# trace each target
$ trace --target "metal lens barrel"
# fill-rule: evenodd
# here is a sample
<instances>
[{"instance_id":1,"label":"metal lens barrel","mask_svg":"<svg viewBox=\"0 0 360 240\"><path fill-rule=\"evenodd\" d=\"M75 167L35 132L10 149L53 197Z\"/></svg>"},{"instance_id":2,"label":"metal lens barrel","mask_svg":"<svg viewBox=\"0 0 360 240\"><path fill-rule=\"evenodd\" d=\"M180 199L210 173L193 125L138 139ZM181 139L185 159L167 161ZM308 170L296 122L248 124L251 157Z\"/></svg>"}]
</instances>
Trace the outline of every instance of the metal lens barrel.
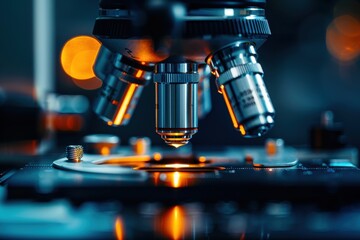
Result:
<instances>
[{"instance_id":1,"label":"metal lens barrel","mask_svg":"<svg viewBox=\"0 0 360 240\"><path fill-rule=\"evenodd\" d=\"M94 105L94 112L111 126L115 126L126 125L129 121L135 108L143 88L152 77L152 68L135 61L127 58L120 54L114 54L103 46L99 52L94 68L96 75L103 80L103 85L99 95Z\"/></svg>"},{"instance_id":2,"label":"metal lens barrel","mask_svg":"<svg viewBox=\"0 0 360 240\"><path fill-rule=\"evenodd\" d=\"M169 146L178 147L185 145L198 130L197 105L197 85L199 80L199 76L197 72L197 64L184 62L180 63L174 63L164 62L156 65L155 70L154 79L156 91L156 131Z\"/></svg>"},{"instance_id":3,"label":"metal lens barrel","mask_svg":"<svg viewBox=\"0 0 360 240\"><path fill-rule=\"evenodd\" d=\"M268 93L263 80L263 71L261 66L257 61L257 54L254 46L248 43L239 43L221 50L208 57L207 61L211 68L217 79L218 90L223 96L233 123L234 127L241 132L244 137L259 137L266 133L273 125L275 112Z\"/></svg>"}]
</instances>

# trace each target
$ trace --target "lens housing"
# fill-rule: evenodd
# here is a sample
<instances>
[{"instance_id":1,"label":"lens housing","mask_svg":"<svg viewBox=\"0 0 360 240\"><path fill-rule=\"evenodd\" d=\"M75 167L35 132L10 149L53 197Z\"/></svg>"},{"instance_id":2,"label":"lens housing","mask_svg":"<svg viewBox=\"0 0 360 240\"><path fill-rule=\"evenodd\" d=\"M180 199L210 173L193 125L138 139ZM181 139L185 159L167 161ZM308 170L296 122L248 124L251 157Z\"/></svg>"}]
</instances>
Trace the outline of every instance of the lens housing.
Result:
<instances>
[{"instance_id":1,"label":"lens housing","mask_svg":"<svg viewBox=\"0 0 360 240\"><path fill-rule=\"evenodd\" d=\"M216 77L216 81L219 91L223 96L231 118L234 128L240 131L244 137L257 137L261 136L271 129L274 123L274 118L275 112L268 93L263 80L263 71L261 66L257 61L257 56L255 47L252 44L246 43L237 43L229 47L223 49L209 56L206 61L210 65L212 72Z\"/></svg>"},{"instance_id":2,"label":"lens housing","mask_svg":"<svg viewBox=\"0 0 360 240\"><path fill-rule=\"evenodd\" d=\"M197 63L180 62L173 59L168 59L167 61L156 65L155 70L154 78L156 93L156 131L168 145L175 147L180 147L187 143L198 130L197 105L197 86L199 79L199 75L197 72Z\"/></svg>"},{"instance_id":3,"label":"lens housing","mask_svg":"<svg viewBox=\"0 0 360 240\"><path fill-rule=\"evenodd\" d=\"M136 106L143 88L151 78L153 68L127 58L120 54L114 54L106 48L102 46L99 52L94 68L96 76L103 80L103 85L93 108L95 113L101 118L108 123L109 126L115 126L126 125L129 121Z\"/></svg>"}]
</instances>

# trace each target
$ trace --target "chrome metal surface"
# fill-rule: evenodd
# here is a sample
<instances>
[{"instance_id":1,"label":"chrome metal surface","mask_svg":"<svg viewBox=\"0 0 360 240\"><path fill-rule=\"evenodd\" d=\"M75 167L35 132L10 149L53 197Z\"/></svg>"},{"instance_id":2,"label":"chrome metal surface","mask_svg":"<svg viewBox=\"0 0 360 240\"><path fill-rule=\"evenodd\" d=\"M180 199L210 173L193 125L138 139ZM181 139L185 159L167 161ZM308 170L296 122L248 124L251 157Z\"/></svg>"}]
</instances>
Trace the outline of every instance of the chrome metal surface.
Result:
<instances>
[{"instance_id":1,"label":"chrome metal surface","mask_svg":"<svg viewBox=\"0 0 360 240\"><path fill-rule=\"evenodd\" d=\"M126 125L129 121L136 106L144 85L151 79L152 75L149 66L144 66L140 63L129 59L119 54L114 54L109 50L102 46L99 52L94 68L97 77L103 80L103 85L99 95L93 107L95 113L111 126L115 126Z\"/></svg>"},{"instance_id":2,"label":"chrome metal surface","mask_svg":"<svg viewBox=\"0 0 360 240\"><path fill-rule=\"evenodd\" d=\"M211 18L228 17L249 17L253 16L260 17L265 17L265 10L261 8L253 7L248 8L207 8L193 9L189 9L184 17L184 18L189 19L197 19L200 17L204 18L205 17ZM99 16L104 17L134 17L138 15L138 11L133 11L126 9L99 9Z\"/></svg>"},{"instance_id":3,"label":"chrome metal surface","mask_svg":"<svg viewBox=\"0 0 360 240\"><path fill-rule=\"evenodd\" d=\"M263 80L263 71L260 64L257 63L257 57L255 48L252 44L238 43L230 47L224 49L208 57L207 61L217 79L218 90L222 93L234 126L244 137L256 137L264 135L274 125L274 116L275 112Z\"/></svg>"},{"instance_id":4,"label":"chrome metal surface","mask_svg":"<svg viewBox=\"0 0 360 240\"><path fill-rule=\"evenodd\" d=\"M196 99L197 85L195 84L162 84L156 83L156 93L157 97L156 108L158 110L157 129L176 128L182 128L186 129L191 128L197 128L197 118L195 114L197 110L196 103L197 97Z\"/></svg>"},{"instance_id":5,"label":"chrome metal surface","mask_svg":"<svg viewBox=\"0 0 360 240\"><path fill-rule=\"evenodd\" d=\"M80 162L82 157L83 157L83 147L80 145L68 145L66 148L66 157L68 161L72 162L76 162L76 163Z\"/></svg>"},{"instance_id":6,"label":"chrome metal surface","mask_svg":"<svg viewBox=\"0 0 360 240\"><path fill-rule=\"evenodd\" d=\"M156 130L158 134L160 134L167 144L172 145L177 144L182 145L186 144L197 131L198 126L197 111L197 84L192 83L190 84L164 84L156 83Z\"/></svg>"},{"instance_id":7,"label":"chrome metal surface","mask_svg":"<svg viewBox=\"0 0 360 240\"><path fill-rule=\"evenodd\" d=\"M197 72L197 65L193 63L161 63L156 68L156 72L154 76L156 93L156 131L164 140L168 144L175 147L179 147L187 143L191 139L192 135L196 133L198 128L197 109L197 83L200 75Z\"/></svg>"},{"instance_id":8,"label":"chrome metal surface","mask_svg":"<svg viewBox=\"0 0 360 240\"><path fill-rule=\"evenodd\" d=\"M215 18L222 17L248 17L255 16L259 18L264 17L265 15L265 10L261 8L251 7L253 8L211 8L193 9L189 10L188 13L186 17L190 18L193 17L211 17Z\"/></svg>"},{"instance_id":9,"label":"chrome metal surface","mask_svg":"<svg viewBox=\"0 0 360 240\"><path fill-rule=\"evenodd\" d=\"M110 74L106 79L103 87L100 94L95 103L93 107L94 111L97 115L111 126L115 126L126 125L129 121L137 104L137 101L142 91L142 87L135 84L127 84L121 81L116 77Z\"/></svg>"},{"instance_id":10,"label":"chrome metal surface","mask_svg":"<svg viewBox=\"0 0 360 240\"><path fill-rule=\"evenodd\" d=\"M198 70L200 78L199 77L198 92L198 102L197 100L198 106L198 118L200 119L205 118L207 114L211 111L212 107L211 97L210 86L210 79L211 75L209 66L205 65L201 65Z\"/></svg>"}]
</instances>

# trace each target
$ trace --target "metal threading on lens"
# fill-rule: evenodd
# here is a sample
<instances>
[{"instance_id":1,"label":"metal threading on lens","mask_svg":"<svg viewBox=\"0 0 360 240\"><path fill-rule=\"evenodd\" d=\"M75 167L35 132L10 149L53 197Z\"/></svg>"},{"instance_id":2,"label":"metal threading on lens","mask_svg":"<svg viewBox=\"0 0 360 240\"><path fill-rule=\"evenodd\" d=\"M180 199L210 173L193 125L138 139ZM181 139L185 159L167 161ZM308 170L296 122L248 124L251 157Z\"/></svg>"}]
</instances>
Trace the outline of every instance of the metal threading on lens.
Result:
<instances>
[{"instance_id":1,"label":"metal threading on lens","mask_svg":"<svg viewBox=\"0 0 360 240\"><path fill-rule=\"evenodd\" d=\"M103 80L103 85L99 95L94 105L94 112L111 126L115 126L126 125L129 121L131 117L144 86L150 81L153 73L153 67L149 66L128 58L120 54L115 54L106 48L102 46L99 52L94 68L96 76Z\"/></svg>"},{"instance_id":2,"label":"metal threading on lens","mask_svg":"<svg viewBox=\"0 0 360 240\"><path fill-rule=\"evenodd\" d=\"M156 131L167 144L177 148L186 144L198 130L197 105L197 86L199 79L199 75L197 72L197 64L192 62L181 62L182 60L174 59L170 58L163 62L156 65L155 70L154 78L156 93Z\"/></svg>"},{"instance_id":3,"label":"metal threading on lens","mask_svg":"<svg viewBox=\"0 0 360 240\"><path fill-rule=\"evenodd\" d=\"M219 91L223 96L235 129L239 130L244 137L257 137L261 136L271 129L274 123L274 116L275 112L268 93L263 80L263 71L261 66L257 61L257 56L255 48L252 44L246 43L238 43L223 49L209 56L206 61L211 68L212 72L216 77L216 81Z\"/></svg>"}]
</instances>

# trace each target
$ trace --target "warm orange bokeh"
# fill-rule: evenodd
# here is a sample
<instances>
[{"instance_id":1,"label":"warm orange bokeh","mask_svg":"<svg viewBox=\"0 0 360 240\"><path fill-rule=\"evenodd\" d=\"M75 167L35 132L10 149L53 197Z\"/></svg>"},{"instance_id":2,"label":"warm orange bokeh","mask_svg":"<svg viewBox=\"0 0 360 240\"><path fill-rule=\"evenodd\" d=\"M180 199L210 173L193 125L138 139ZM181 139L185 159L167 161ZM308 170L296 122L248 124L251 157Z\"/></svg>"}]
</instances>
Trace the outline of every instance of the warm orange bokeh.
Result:
<instances>
[{"instance_id":1,"label":"warm orange bokeh","mask_svg":"<svg viewBox=\"0 0 360 240\"><path fill-rule=\"evenodd\" d=\"M204 156L200 156L198 159L199 162L202 163L206 162L206 157Z\"/></svg>"},{"instance_id":2,"label":"warm orange bokeh","mask_svg":"<svg viewBox=\"0 0 360 240\"><path fill-rule=\"evenodd\" d=\"M116 239L119 240L123 240L125 235L123 220L119 217L117 217L115 223L115 231Z\"/></svg>"},{"instance_id":3,"label":"warm orange bokeh","mask_svg":"<svg viewBox=\"0 0 360 240\"><path fill-rule=\"evenodd\" d=\"M329 51L335 58L341 61L345 62L352 61L360 55L360 21L354 17L350 15L343 15L334 19L327 29L326 36L326 44Z\"/></svg>"},{"instance_id":4,"label":"warm orange bokeh","mask_svg":"<svg viewBox=\"0 0 360 240\"><path fill-rule=\"evenodd\" d=\"M100 149L100 154L104 156L106 156L110 155L111 151L111 150L109 146L102 146Z\"/></svg>"},{"instance_id":5,"label":"warm orange bokeh","mask_svg":"<svg viewBox=\"0 0 360 240\"><path fill-rule=\"evenodd\" d=\"M100 47L100 43L94 38L89 36L77 36L67 41L62 50L61 55L61 63L64 70L69 76L75 79L82 80L87 80L95 77L93 70L93 66L98 52Z\"/></svg>"},{"instance_id":6,"label":"warm orange bokeh","mask_svg":"<svg viewBox=\"0 0 360 240\"><path fill-rule=\"evenodd\" d=\"M276 154L278 150L277 149L276 141L274 140L267 140L265 147L265 148L267 155L271 156Z\"/></svg>"},{"instance_id":7,"label":"warm orange bokeh","mask_svg":"<svg viewBox=\"0 0 360 240\"><path fill-rule=\"evenodd\" d=\"M157 152L156 151L153 155L153 159L156 161L160 161L162 158L162 157L161 153Z\"/></svg>"},{"instance_id":8,"label":"warm orange bokeh","mask_svg":"<svg viewBox=\"0 0 360 240\"><path fill-rule=\"evenodd\" d=\"M60 131L68 131L73 132L80 131L84 126L84 120L82 116L81 115L71 114L53 114L49 115L47 120L49 125L53 130Z\"/></svg>"},{"instance_id":9,"label":"warm orange bokeh","mask_svg":"<svg viewBox=\"0 0 360 240\"><path fill-rule=\"evenodd\" d=\"M188 229L187 225L187 221L186 212L183 206L174 206L162 214L156 220L157 233L158 232L159 232L164 236L165 236L170 239L176 240L177 239L183 239L187 234Z\"/></svg>"},{"instance_id":10,"label":"warm orange bokeh","mask_svg":"<svg viewBox=\"0 0 360 240\"><path fill-rule=\"evenodd\" d=\"M350 15L343 15L336 18L335 18L333 22L339 32L344 35L352 37L355 37L360 35L360 22L354 17Z\"/></svg>"}]
</instances>

